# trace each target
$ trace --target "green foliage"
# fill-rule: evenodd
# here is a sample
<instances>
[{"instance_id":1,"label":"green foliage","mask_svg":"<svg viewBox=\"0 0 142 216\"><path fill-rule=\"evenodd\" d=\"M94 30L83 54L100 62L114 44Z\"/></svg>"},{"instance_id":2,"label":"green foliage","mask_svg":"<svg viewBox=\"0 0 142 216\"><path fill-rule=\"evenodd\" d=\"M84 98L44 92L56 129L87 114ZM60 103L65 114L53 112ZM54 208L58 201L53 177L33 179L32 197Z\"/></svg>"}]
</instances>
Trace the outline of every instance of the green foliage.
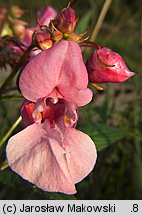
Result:
<instances>
[{"instance_id":1,"label":"green foliage","mask_svg":"<svg viewBox=\"0 0 142 216\"><path fill-rule=\"evenodd\" d=\"M67 195L59 193L51 193L50 196L51 201L52 199L55 200L75 200L76 198L72 195Z\"/></svg>"},{"instance_id":2,"label":"green foliage","mask_svg":"<svg viewBox=\"0 0 142 216\"><path fill-rule=\"evenodd\" d=\"M0 199L4 199L5 197L8 199L41 199L60 200L72 200L76 198L72 195L68 195L60 193L52 193L44 192L41 190L35 187L31 184L21 178L15 173L10 170L11 169L7 169L3 171L0 171L0 189L2 188L5 190L1 190L0 197ZM15 191L15 193L11 193L13 192L11 191ZM20 198L19 196L18 194L20 194ZM9 195L10 190L11 192Z\"/></svg>"},{"instance_id":3,"label":"green foliage","mask_svg":"<svg viewBox=\"0 0 142 216\"><path fill-rule=\"evenodd\" d=\"M88 26L91 16L91 14L89 10L88 12L87 12L80 18L76 28L76 32L81 34L82 33L83 33L87 30Z\"/></svg>"},{"instance_id":4,"label":"green foliage","mask_svg":"<svg viewBox=\"0 0 142 216\"><path fill-rule=\"evenodd\" d=\"M13 187L16 185L14 184L18 184L18 180L17 182L18 178L16 178L17 176L12 172L8 170L4 170L6 171L0 171L0 182L4 184L5 185L7 185Z\"/></svg>"},{"instance_id":5,"label":"green foliage","mask_svg":"<svg viewBox=\"0 0 142 216\"><path fill-rule=\"evenodd\" d=\"M80 128L83 131L90 136L95 143L96 145L97 150L100 151L112 144L125 137L128 135L127 132L121 129L107 126L107 125L95 123L96 124L90 123L89 123L84 126Z\"/></svg>"}]
</instances>

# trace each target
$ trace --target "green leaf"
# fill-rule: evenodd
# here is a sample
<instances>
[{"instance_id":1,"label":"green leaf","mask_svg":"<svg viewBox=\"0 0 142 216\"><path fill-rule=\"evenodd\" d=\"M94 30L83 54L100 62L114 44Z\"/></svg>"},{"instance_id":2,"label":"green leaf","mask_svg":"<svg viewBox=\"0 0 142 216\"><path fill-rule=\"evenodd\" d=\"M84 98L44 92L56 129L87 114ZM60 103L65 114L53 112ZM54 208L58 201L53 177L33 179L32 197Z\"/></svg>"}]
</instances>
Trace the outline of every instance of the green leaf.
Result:
<instances>
[{"instance_id":1,"label":"green leaf","mask_svg":"<svg viewBox=\"0 0 142 216\"><path fill-rule=\"evenodd\" d=\"M88 123L88 124L84 126L79 128L80 129L90 136L95 143L96 145L97 150L100 151L112 144L121 139L127 136L128 135L127 131L124 130L119 128L110 127L102 124L98 124Z\"/></svg>"},{"instance_id":2,"label":"green leaf","mask_svg":"<svg viewBox=\"0 0 142 216\"><path fill-rule=\"evenodd\" d=\"M40 197L40 199L45 199L45 196L47 199L54 200L72 200L77 199L72 195L68 195L60 193L51 193L45 192L40 189L36 187L33 187L33 185L29 183L30 182L24 180L17 175L15 175L15 173L8 169L7 169L3 171L0 171L0 184L1 182L4 186L5 184L5 189L4 193L6 193L1 195L3 196L8 196L7 192L7 190L9 194L9 188L13 188L13 190L20 191L21 191L21 199L27 198L30 199L39 199L39 195ZM26 193L22 190L25 188ZM15 196L14 193L13 196ZM15 198L13 197L12 197L13 199ZM1 196L0 197L1 199Z\"/></svg>"},{"instance_id":3,"label":"green leaf","mask_svg":"<svg viewBox=\"0 0 142 216\"><path fill-rule=\"evenodd\" d=\"M4 184L9 186L14 187L17 182L17 176L14 176L16 175L12 172L8 170L4 170L6 171L0 171L0 182Z\"/></svg>"},{"instance_id":4,"label":"green leaf","mask_svg":"<svg viewBox=\"0 0 142 216\"><path fill-rule=\"evenodd\" d=\"M50 193L50 199L57 200L75 200L76 199L73 195L69 195L58 193Z\"/></svg>"},{"instance_id":5,"label":"green leaf","mask_svg":"<svg viewBox=\"0 0 142 216\"><path fill-rule=\"evenodd\" d=\"M76 28L76 32L81 34L82 33L86 31L90 20L91 14L89 10L85 15L81 17L79 22L78 23Z\"/></svg>"}]
</instances>

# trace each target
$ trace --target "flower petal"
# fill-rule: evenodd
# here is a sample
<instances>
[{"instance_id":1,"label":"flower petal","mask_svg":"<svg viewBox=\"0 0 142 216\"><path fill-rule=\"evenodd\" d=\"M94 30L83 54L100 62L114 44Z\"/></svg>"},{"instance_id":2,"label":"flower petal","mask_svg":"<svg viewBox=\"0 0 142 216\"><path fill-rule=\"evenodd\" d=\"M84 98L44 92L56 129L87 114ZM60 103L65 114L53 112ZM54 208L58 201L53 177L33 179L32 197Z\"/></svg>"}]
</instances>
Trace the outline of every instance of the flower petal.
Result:
<instances>
[{"instance_id":1,"label":"flower petal","mask_svg":"<svg viewBox=\"0 0 142 216\"><path fill-rule=\"evenodd\" d=\"M95 83L101 83L110 82L112 83L123 82L132 76L136 75L135 74L135 73L130 71L122 58L118 53L114 52L106 47L104 47L98 50L95 50L91 56L88 60L86 64L86 65L88 72L90 82Z\"/></svg>"},{"instance_id":2,"label":"flower petal","mask_svg":"<svg viewBox=\"0 0 142 216\"><path fill-rule=\"evenodd\" d=\"M68 102L76 103L79 106L83 106L89 103L92 99L93 94L92 92L89 88L83 89L73 89L69 90L69 87L65 88L67 87L64 87L64 96Z\"/></svg>"},{"instance_id":3,"label":"flower petal","mask_svg":"<svg viewBox=\"0 0 142 216\"><path fill-rule=\"evenodd\" d=\"M50 20L53 20L56 16L57 14L53 7L49 6L45 6L47 7L43 8L43 10L38 11L38 18L41 24L44 25L48 26L50 22ZM37 27L39 26L38 24Z\"/></svg>"},{"instance_id":4,"label":"flower petal","mask_svg":"<svg viewBox=\"0 0 142 216\"><path fill-rule=\"evenodd\" d=\"M26 127L27 126L28 126L34 123L33 115L32 114L34 110L34 103L25 99L22 104L21 107L20 113L22 117L22 120Z\"/></svg>"},{"instance_id":5,"label":"flower petal","mask_svg":"<svg viewBox=\"0 0 142 216\"><path fill-rule=\"evenodd\" d=\"M92 95L91 91L87 89L88 81L88 76L86 68L83 62L82 57L81 51L79 45L75 42L63 40L53 45L53 47L49 49L44 51L31 60L26 66L22 72L19 82L20 88L22 93L27 99L35 102L40 98L47 97L55 88L67 101L71 100L71 102L77 102L77 105L83 105L88 103L92 99Z\"/></svg>"},{"instance_id":6,"label":"flower petal","mask_svg":"<svg viewBox=\"0 0 142 216\"><path fill-rule=\"evenodd\" d=\"M79 182L89 174L92 170L95 164L97 156L95 145L89 136L82 132L73 128L69 128L65 131L64 136L65 148L67 152L66 157L69 171L73 181L75 183Z\"/></svg>"},{"instance_id":7,"label":"flower petal","mask_svg":"<svg viewBox=\"0 0 142 216\"><path fill-rule=\"evenodd\" d=\"M61 192L65 193L70 194L76 193L75 187L69 174L65 156L65 150L62 146L62 137L56 129L52 129L48 128L48 131L43 128L40 124L32 124L22 131L10 138L8 142L7 149L7 156L9 164L13 170L19 174L25 179L33 183L40 188L47 191Z\"/></svg>"}]
</instances>

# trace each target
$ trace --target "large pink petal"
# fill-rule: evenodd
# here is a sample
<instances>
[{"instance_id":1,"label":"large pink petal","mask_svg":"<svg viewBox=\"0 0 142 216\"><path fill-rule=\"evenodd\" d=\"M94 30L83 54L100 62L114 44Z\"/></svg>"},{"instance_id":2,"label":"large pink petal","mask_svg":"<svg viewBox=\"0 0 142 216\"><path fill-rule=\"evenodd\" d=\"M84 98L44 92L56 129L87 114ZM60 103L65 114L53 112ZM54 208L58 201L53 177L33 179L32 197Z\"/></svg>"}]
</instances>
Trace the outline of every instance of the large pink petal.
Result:
<instances>
[{"instance_id":1,"label":"large pink petal","mask_svg":"<svg viewBox=\"0 0 142 216\"><path fill-rule=\"evenodd\" d=\"M78 44L74 42L62 40L56 44L51 48L42 52L29 62L22 72L19 83L22 94L29 100L34 101L38 100L40 98L47 97L56 88L59 92L67 101L71 100L71 102L77 102L78 105L82 105L86 104L91 101L92 95L91 91L87 89L88 81L88 77L85 65L84 65L80 48Z\"/></svg>"},{"instance_id":2,"label":"large pink petal","mask_svg":"<svg viewBox=\"0 0 142 216\"><path fill-rule=\"evenodd\" d=\"M76 192L75 187L70 176L67 165L66 160L65 154L65 150L62 146L62 137L56 129L52 129L48 128L48 131L44 129L41 125L36 124L32 124L22 131L10 138L8 142L7 149L7 156L9 164L13 170L19 174L25 179L33 183L40 188L47 191L61 192L69 194L72 194Z\"/></svg>"},{"instance_id":3,"label":"large pink petal","mask_svg":"<svg viewBox=\"0 0 142 216\"><path fill-rule=\"evenodd\" d=\"M62 63L67 49L67 45L61 47L62 52L60 51L60 47L58 44L53 47L47 50L42 52L33 58L26 66L22 72L19 80L19 84L21 91L25 98L32 101L36 102L39 98L47 97L53 90L57 85L61 67L62 67Z\"/></svg>"},{"instance_id":4,"label":"large pink petal","mask_svg":"<svg viewBox=\"0 0 142 216\"><path fill-rule=\"evenodd\" d=\"M89 103L92 99L93 94L91 90L89 88L83 89L73 89L69 90L69 88L64 87L64 96L68 102L76 103L79 106L83 106Z\"/></svg>"},{"instance_id":5,"label":"large pink petal","mask_svg":"<svg viewBox=\"0 0 142 216\"><path fill-rule=\"evenodd\" d=\"M64 136L65 148L67 152L66 157L69 171L73 181L75 183L79 182L89 174L92 170L95 164L97 156L95 145L89 136L82 132L73 128L69 128L65 131Z\"/></svg>"}]
</instances>

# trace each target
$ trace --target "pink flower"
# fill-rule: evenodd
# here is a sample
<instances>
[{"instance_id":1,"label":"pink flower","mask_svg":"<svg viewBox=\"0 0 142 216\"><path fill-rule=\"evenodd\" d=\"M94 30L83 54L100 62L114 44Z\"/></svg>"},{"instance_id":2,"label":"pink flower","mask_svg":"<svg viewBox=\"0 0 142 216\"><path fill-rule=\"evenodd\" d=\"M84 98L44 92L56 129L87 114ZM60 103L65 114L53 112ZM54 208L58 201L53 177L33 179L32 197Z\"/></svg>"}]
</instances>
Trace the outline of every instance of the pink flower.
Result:
<instances>
[{"instance_id":1,"label":"pink flower","mask_svg":"<svg viewBox=\"0 0 142 216\"><path fill-rule=\"evenodd\" d=\"M41 53L31 60L27 66L23 70L21 75L19 84L20 86L21 92L25 98L31 101L36 102L39 98L43 98L49 96L53 98L63 98L68 101L76 103L78 106L82 106L90 102L92 98L92 94L91 90L87 88L88 82L88 75L82 57L81 51L79 46L77 43L69 41L62 40L59 42L54 44L53 47L41 52Z\"/></svg>"},{"instance_id":2,"label":"pink flower","mask_svg":"<svg viewBox=\"0 0 142 216\"><path fill-rule=\"evenodd\" d=\"M126 65L122 58L118 53L111 51L112 50L105 47L99 49L94 51L94 52L87 62L86 66L88 71L89 79L90 82L95 83L99 83L112 82L110 83L122 82L126 80L135 74L134 72L129 71L129 70Z\"/></svg>"},{"instance_id":3,"label":"pink flower","mask_svg":"<svg viewBox=\"0 0 142 216\"><path fill-rule=\"evenodd\" d=\"M10 138L7 147L7 156L9 164L13 170L29 181L33 183L40 188L47 191L58 192L62 192L68 194L72 194L76 193L75 184L79 182L90 173L93 168L96 161L96 149L92 140L84 133L75 129L78 117L78 107L89 103L92 97L92 92L87 87L88 81L87 72L82 60L82 56L78 44L68 41L60 41L51 48L42 52L30 61L24 69L20 77L20 88L22 93L26 99L23 104L21 109L21 113L24 122L27 127L22 131Z\"/></svg>"},{"instance_id":4,"label":"pink flower","mask_svg":"<svg viewBox=\"0 0 142 216\"><path fill-rule=\"evenodd\" d=\"M57 12L50 6L46 6L44 9L38 12L38 17L40 24L48 26L51 20L55 19L56 15L57 17ZM40 26L38 25L37 25L38 27Z\"/></svg>"}]
</instances>

